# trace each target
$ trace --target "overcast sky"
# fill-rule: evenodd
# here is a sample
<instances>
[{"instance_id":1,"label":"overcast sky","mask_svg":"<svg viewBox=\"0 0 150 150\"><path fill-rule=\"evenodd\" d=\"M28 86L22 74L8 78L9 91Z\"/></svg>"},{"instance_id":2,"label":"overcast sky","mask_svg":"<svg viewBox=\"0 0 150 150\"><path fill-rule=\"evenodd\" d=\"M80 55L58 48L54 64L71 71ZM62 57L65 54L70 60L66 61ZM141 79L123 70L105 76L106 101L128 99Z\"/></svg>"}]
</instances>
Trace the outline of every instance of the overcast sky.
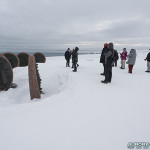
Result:
<instances>
[{"instance_id":1,"label":"overcast sky","mask_svg":"<svg viewBox=\"0 0 150 150\"><path fill-rule=\"evenodd\" d=\"M150 48L150 0L0 0L0 50L22 50L26 49L31 50L31 49L56 50L63 50L69 48L67 47L73 48L77 46L82 50L91 49L101 49L104 43L109 42L113 42L116 49L127 47L128 48L134 48L139 49L146 48Z\"/></svg>"}]
</instances>

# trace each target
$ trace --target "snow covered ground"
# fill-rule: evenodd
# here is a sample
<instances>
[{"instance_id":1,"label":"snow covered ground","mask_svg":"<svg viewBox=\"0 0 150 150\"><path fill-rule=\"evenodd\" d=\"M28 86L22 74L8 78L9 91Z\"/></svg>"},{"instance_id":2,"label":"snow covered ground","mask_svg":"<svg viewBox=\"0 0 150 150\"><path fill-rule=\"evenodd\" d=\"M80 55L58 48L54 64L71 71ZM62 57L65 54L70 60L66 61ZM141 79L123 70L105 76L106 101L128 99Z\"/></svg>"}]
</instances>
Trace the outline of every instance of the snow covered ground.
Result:
<instances>
[{"instance_id":1,"label":"snow covered ground","mask_svg":"<svg viewBox=\"0 0 150 150\"><path fill-rule=\"evenodd\" d=\"M111 84L102 84L101 81L105 78L99 74L103 71L102 64L99 63L99 55L95 54L91 55L80 55L78 72L73 73L71 68L65 66L65 62L64 57L48 57L45 64L39 64L39 69L42 80L42 86L45 93L40 100L30 100L28 78L28 67L16 68L14 70L14 82L19 86L15 89L10 89L6 92L0 92L0 150L127 150L127 144L130 142L150 142L150 97L149 93L150 89L150 73L145 73L146 67L146 63L144 60L148 52L137 52L137 60L132 74L128 74L127 65L125 70L120 70L120 59L118 62L118 67L113 68L113 76Z\"/></svg>"}]
</instances>

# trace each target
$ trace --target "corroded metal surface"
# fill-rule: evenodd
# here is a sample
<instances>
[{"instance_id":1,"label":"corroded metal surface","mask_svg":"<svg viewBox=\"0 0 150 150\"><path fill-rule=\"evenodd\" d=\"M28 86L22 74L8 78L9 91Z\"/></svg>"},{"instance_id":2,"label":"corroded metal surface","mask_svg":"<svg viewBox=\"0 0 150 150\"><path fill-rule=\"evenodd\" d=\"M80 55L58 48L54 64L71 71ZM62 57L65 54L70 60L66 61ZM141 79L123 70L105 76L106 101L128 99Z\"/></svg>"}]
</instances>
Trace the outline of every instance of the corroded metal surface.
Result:
<instances>
[{"instance_id":1,"label":"corroded metal surface","mask_svg":"<svg viewBox=\"0 0 150 150\"><path fill-rule=\"evenodd\" d=\"M36 66L35 57L33 56L29 56L28 66L28 70L29 82L30 94L31 100L35 98L41 98L40 94L40 90L37 77L37 73Z\"/></svg>"},{"instance_id":2,"label":"corroded metal surface","mask_svg":"<svg viewBox=\"0 0 150 150\"><path fill-rule=\"evenodd\" d=\"M11 65L6 57L2 54L0 54L0 89L3 90L7 90L10 86L10 85L13 81L13 73Z\"/></svg>"},{"instance_id":3,"label":"corroded metal surface","mask_svg":"<svg viewBox=\"0 0 150 150\"><path fill-rule=\"evenodd\" d=\"M28 54L24 52L20 53L17 55L17 56L19 60L20 64L18 65L21 67L29 66L28 65L29 54Z\"/></svg>"},{"instance_id":4,"label":"corroded metal surface","mask_svg":"<svg viewBox=\"0 0 150 150\"><path fill-rule=\"evenodd\" d=\"M9 61L13 69L14 68L19 66L19 59L18 58L15 54L8 52L7 53L3 53L3 54Z\"/></svg>"},{"instance_id":5,"label":"corroded metal surface","mask_svg":"<svg viewBox=\"0 0 150 150\"><path fill-rule=\"evenodd\" d=\"M35 59L37 63L45 63L46 62L46 58L44 54L37 52L38 53L34 53Z\"/></svg>"}]
</instances>

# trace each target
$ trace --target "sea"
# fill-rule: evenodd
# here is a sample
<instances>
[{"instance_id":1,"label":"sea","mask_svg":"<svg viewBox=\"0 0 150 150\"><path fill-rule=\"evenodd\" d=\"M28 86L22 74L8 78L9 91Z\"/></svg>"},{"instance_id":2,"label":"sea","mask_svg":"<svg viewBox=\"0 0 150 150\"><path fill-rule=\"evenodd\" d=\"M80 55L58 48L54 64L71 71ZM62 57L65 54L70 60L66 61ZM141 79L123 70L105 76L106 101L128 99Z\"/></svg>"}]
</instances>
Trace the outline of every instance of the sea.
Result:
<instances>
[{"instance_id":1,"label":"sea","mask_svg":"<svg viewBox=\"0 0 150 150\"><path fill-rule=\"evenodd\" d=\"M60 56L64 56L65 50L64 52L60 51L54 52L55 51L51 52L49 52L41 51L43 52L39 51L2 51L0 50L1 55L2 53L6 53L9 52L17 55L18 54L22 52L24 52L30 55L32 55L37 52L39 52L43 54L47 57L51 57ZM78 52L79 56L80 55L88 54L88 52Z\"/></svg>"}]
</instances>

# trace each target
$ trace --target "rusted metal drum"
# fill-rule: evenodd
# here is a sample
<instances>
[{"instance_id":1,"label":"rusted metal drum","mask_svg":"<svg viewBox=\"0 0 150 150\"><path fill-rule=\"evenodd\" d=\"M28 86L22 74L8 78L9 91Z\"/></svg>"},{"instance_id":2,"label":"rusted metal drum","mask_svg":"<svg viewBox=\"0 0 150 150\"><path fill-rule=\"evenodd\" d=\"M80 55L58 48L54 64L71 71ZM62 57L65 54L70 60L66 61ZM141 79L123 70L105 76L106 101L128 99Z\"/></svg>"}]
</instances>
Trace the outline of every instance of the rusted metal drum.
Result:
<instances>
[{"instance_id":1,"label":"rusted metal drum","mask_svg":"<svg viewBox=\"0 0 150 150\"><path fill-rule=\"evenodd\" d=\"M9 52L7 53L3 53L3 55L7 58L10 63L13 69L14 68L19 66L19 60L17 56L14 54Z\"/></svg>"},{"instance_id":2,"label":"rusted metal drum","mask_svg":"<svg viewBox=\"0 0 150 150\"><path fill-rule=\"evenodd\" d=\"M20 63L19 64L20 67L24 67L29 65L28 64L29 54L28 54L24 52L20 53L17 55L17 56L19 60Z\"/></svg>"},{"instance_id":3,"label":"rusted metal drum","mask_svg":"<svg viewBox=\"0 0 150 150\"><path fill-rule=\"evenodd\" d=\"M35 56L35 61L38 63L45 63L46 62L46 58L44 54L42 53L37 52L37 53L32 54Z\"/></svg>"},{"instance_id":4,"label":"rusted metal drum","mask_svg":"<svg viewBox=\"0 0 150 150\"><path fill-rule=\"evenodd\" d=\"M0 54L0 90L8 90L13 81L13 73L11 65L7 58L2 54Z\"/></svg>"}]
</instances>

